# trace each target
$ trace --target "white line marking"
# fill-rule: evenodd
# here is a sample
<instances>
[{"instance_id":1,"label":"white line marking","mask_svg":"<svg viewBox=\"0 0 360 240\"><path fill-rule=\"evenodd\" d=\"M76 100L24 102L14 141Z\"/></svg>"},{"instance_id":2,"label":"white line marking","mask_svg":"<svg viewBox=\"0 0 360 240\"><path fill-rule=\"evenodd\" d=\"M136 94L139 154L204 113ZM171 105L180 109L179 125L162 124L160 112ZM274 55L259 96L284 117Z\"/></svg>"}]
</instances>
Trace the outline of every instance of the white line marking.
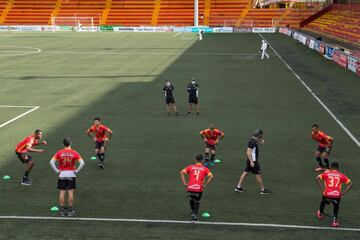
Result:
<instances>
[{"instance_id":1,"label":"white line marking","mask_svg":"<svg viewBox=\"0 0 360 240\"><path fill-rule=\"evenodd\" d=\"M353 141L360 149L360 143L359 141L348 129L332 112L321 100L312 90L300 77L289 65L278 53L270 44L270 47L279 58L292 73L308 91L319 103L329 114L345 132ZM266 41L267 43L268 41L262 36L259 32L260 37Z\"/></svg>"},{"instance_id":2,"label":"white line marking","mask_svg":"<svg viewBox=\"0 0 360 240\"><path fill-rule=\"evenodd\" d=\"M102 51L42 51L42 54L100 54L121 55L189 55L210 56L256 56L259 54L253 53L200 53L202 52L196 53L176 52L122 52Z\"/></svg>"},{"instance_id":3,"label":"white line marking","mask_svg":"<svg viewBox=\"0 0 360 240\"><path fill-rule=\"evenodd\" d=\"M1 45L0 44L0 49L5 48L9 50L1 51L0 52L1 53L12 53L10 54L6 54L4 55L0 54L0 57L17 56L21 56L33 54L40 53L42 50L39 48L28 47L20 46ZM17 49L24 49L24 51L18 50L16 50ZM14 50L10 50L13 48L15 48L16 49ZM32 51L29 51L30 50Z\"/></svg>"},{"instance_id":4,"label":"white line marking","mask_svg":"<svg viewBox=\"0 0 360 240\"><path fill-rule=\"evenodd\" d=\"M180 32L172 36L174 38L182 34L182 32Z\"/></svg>"},{"instance_id":5,"label":"white line marking","mask_svg":"<svg viewBox=\"0 0 360 240\"><path fill-rule=\"evenodd\" d=\"M24 116L38 109L39 107L40 106L36 106L29 110L24 113L23 113L8 121L0 125L0 129L1 128L11 123Z\"/></svg>"},{"instance_id":6,"label":"white line marking","mask_svg":"<svg viewBox=\"0 0 360 240\"><path fill-rule=\"evenodd\" d=\"M0 109L1 107L6 108L34 108L39 106L25 106L11 105L0 105Z\"/></svg>"},{"instance_id":7,"label":"white line marking","mask_svg":"<svg viewBox=\"0 0 360 240\"><path fill-rule=\"evenodd\" d=\"M186 224L209 225L235 226L256 227L279 228L301 229L312 230L328 230L341 231L356 232L360 232L360 228L341 228L323 227L300 225L294 225L274 224L252 223L247 223L225 222L204 222L200 221L195 223L190 221L168 220L161 220L139 219L134 219L112 218L87 218L73 217L69 218L55 217L29 216L0 216L0 219L5 219L10 220L8 219L27 220L45 220L68 221L91 221L114 222L124 222L147 223L152 223L175 224Z\"/></svg>"}]
</instances>

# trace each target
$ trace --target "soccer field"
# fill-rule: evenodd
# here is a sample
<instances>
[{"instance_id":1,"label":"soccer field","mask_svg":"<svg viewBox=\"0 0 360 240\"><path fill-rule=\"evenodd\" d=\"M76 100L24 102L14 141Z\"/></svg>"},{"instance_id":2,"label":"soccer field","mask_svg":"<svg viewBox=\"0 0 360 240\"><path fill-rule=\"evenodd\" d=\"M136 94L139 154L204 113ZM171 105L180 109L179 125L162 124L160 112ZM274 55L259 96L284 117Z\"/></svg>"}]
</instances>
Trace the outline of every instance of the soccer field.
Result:
<instances>
[{"instance_id":1,"label":"soccer field","mask_svg":"<svg viewBox=\"0 0 360 240\"><path fill-rule=\"evenodd\" d=\"M360 239L360 191L358 187L360 175L360 149L356 142L360 137L360 80L358 76L337 66L310 49L281 34L263 35L283 60L270 50L270 59L261 61L258 52L262 37L257 34L205 34L203 41L198 42L195 34L154 33L0 33L0 131L2 145L0 149L0 176L11 175L11 180L0 180L0 239L253 239ZM336 139L330 160L340 162L340 170L351 178L355 187L342 199L339 221L344 230L322 229L329 226L329 220L318 221L316 215L322 195L315 181L317 163L313 156L317 146L310 136L312 123L318 123L323 130ZM191 162L195 155L205 150L199 134L200 130L207 128L209 123L213 123L226 134L217 149L217 156L222 162L213 169L214 179L205 191L201 201L200 212L209 212L212 217L200 221L220 224L212 225L183 222L191 220L188 200L178 172ZM48 209L58 204L57 176L50 168L49 162L54 153L62 147L62 140L66 135L73 140L73 148L80 152L87 164L78 176L74 207L77 212L77 219L67 221L50 219L10 219L2 216L55 217ZM253 176L249 176L244 186L247 192L242 195L233 191L245 166L245 152L248 139L256 128L263 128L265 143L260 150L260 160L265 186L273 191L272 195L260 195ZM42 154L32 153L36 164L30 176L34 180L31 187L19 185L24 168L14 153L15 146L24 137L32 133L37 127L41 129L48 144ZM115 132L108 148L104 171L100 170L90 158L93 154L93 144L85 133L95 116L101 116L103 122ZM196 77L200 87L201 115L187 116L187 96L186 87L192 77ZM161 87L169 80L175 85L175 95L180 116L167 116ZM333 113L338 123L308 91L313 92ZM284 60L307 85L309 91L286 66ZM264 225L255 226L222 223L255 223ZM343 124L354 137L350 137L339 124ZM164 219L163 223L151 222ZM141 218L144 222L134 222Z\"/></svg>"}]
</instances>

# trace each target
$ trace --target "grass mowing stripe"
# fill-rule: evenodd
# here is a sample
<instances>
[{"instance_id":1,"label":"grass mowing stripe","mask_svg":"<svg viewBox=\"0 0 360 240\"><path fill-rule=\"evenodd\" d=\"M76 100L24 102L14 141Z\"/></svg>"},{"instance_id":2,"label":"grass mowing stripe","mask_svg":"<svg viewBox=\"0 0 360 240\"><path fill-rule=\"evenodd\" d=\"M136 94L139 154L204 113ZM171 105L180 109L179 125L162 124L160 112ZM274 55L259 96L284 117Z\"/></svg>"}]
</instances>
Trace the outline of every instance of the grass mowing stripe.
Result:
<instances>
[{"instance_id":1,"label":"grass mowing stripe","mask_svg":"<svg viewBox=\"0 0 360 240\"><path fill-rule=\"evenodd\" d=\"M71 218L53 217L31 216L0 216L0 219L4 219L8 220L10 219L25 220L44 220L67 221L91 221L114 222L124 222L147 223L152 223L175 224L186 224L209 225L237 226L254 227L282 228L296 229L319 230L349 231L350 232L360 232L360 228L343 228L323 227L300 225L271 224L261 223L247 223L225 222L194 222L190 221L168 220L162 220L140 219L133 219L111 218L83 218L77 217Z\"/></svg>"},{"instance_id":2,"label":"grass mowing stripe","mask_svg":"<svg viewBox=\"0 0 360 240\"><path fill-rule=\"evenodd\" d=\"M318 102L329 114L337 123L346 133L353 141L360 149L360 142L336 116L336 115L332 113L332 112L321 100L312 90L301 78L289 65L278 53L273 47L269 44L270 47L279 58L292 73L308 91ZM260 37L266 41L267 43L268 41L262 36L259 32Z\"/></svg>"},{"instance_id":3,"label":"grass mowing stripe","mask_svg":"<svg viewBox=\"0 0 360 240\"><path fill-rule=\"evenodd\" d=\"M35 106L37 107L34 107L31 109L27 111L26 112L19 115L4 123L0 125L0 129L1 128L11 123L24 116L38 109L39 107L40 106Z\"/></svg>"}]
</instances>

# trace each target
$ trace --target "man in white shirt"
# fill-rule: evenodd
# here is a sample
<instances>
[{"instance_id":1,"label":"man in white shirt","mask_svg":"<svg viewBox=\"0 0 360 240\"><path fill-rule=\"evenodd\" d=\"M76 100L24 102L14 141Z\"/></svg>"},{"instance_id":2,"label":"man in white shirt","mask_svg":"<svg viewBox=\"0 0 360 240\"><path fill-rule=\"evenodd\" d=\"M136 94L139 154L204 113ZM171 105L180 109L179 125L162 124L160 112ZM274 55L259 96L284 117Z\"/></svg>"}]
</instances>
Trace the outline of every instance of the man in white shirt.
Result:
<instances>
[{"instance_id":1,"label":"man in white shirt","mask_svg":"<svg viewBox=\"0 0 360 240\"><path fill-rule=\"evenodd\" d=\"M261 51L261 60L265 59L264 58L264 56L268 57L266 58L269 59L269 56L266 51L268 46L267 42L264 40L262 40Z\"/></svg>"}]
</instances>

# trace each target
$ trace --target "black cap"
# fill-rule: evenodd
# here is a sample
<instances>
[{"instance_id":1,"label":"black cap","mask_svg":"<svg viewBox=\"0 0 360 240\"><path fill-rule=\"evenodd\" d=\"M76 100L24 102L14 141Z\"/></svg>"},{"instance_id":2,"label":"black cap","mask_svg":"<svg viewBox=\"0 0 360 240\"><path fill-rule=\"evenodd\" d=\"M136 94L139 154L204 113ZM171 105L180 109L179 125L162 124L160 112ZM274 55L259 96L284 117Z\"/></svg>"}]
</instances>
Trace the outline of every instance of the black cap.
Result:
<instances>
[{"instance_id":1,"label":"black cap","mask_svg":"<svg viewBox=\"0 0 360 240\"><path fill-rule=\"evenodd\" d=\"M256 129L253 134L253 136L258 137L262 137L263 133L263 130L261 129Z\"/></svg>"}]
</instances>

